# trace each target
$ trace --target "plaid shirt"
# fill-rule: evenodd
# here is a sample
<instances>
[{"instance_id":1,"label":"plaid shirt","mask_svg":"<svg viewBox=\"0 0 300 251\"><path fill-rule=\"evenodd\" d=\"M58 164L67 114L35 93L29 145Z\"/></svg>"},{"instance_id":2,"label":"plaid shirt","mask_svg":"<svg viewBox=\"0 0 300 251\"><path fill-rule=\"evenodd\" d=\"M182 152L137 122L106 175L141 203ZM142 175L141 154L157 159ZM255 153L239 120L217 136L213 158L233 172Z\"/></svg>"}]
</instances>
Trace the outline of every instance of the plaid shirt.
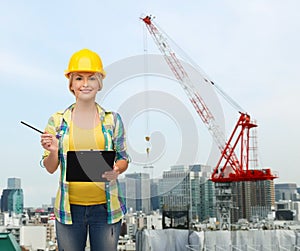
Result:
<instances>
[{"instance_id":1,"label":"plaid shirt","mask_svg":"<svg viewBox=\"0 0 300 251\"><path fill-rule=\"evenodd\" d=\"M64 224L72 224L72 219L71 215L68 189L69 191L69 185L66 179L66 156L69 149L69 127L71 119L71 114L75 104L73 104L63 112L57 112L51 116L45 129L49 133L54 134L59 141L59 150L60 172L59 187L57 193L55 204L54 212L57 220ZM102 123L102 129L105 141L105 150L116 150L116 160L124 159L129 161L129 157L126 151L125 133L122 121L120 115L114 112L107 112L97 104L100 120ZM117 222L122 218L126 211L125 201L121 194L118 181L113 181L109 182L105 182L105 189L107 202L108 222L110 224ZM41 161L41 165L43 168L43 159L49 155L49 153L46 149Z\"/></svg>"}]
</instances>

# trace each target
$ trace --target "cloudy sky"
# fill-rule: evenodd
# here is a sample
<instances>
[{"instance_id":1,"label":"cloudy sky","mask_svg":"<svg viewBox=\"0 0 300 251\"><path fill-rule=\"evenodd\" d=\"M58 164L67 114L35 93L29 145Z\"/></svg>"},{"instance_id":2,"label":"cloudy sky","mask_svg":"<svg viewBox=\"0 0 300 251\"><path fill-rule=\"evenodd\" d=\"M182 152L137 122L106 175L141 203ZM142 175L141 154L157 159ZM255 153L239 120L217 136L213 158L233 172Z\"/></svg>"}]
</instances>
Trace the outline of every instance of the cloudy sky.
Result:
<instances>
[{"instance_id":1,"label":"cloudy sky","mask_svg":"<svg viewBox=\"0 0 300 251\"><path fill-rule=\"evenodd\" d=\"M276 182L296 182L299 186L300 168L299 163L300 135L298 127L300 123L299 109L300 103L300 73L299 69L300 63L300 20L299 16L300 2L296 0L267 0L239 1L227 0L153 1L83 1L50 1L41 3L30 1L1 1L0 6L1 37L0 41L1 107L2 117L1 162L0 189L6 188L8 177L21 177L25 196L25 206L38 206L49 203L56 191L58 174L50 175L38 165L42 152L38 133L26 128L20 124L21 119L41 129L45 126L49 116L54 112L64 108L75 100L67 88L67 81L63 74L72 53L83 48L89 48L101 54L104 65L108 67L112 64L128 57L144 54L147 47L147 53L159 53L152 40L145 38L145 28L139 17L144 14L151 14L156 17L155 21L203 70L216 83L233 99L245 109L259 125L258 130L259 161L262 167L269 167L278 173L280 178ZM128 97L132 94L130 87L122 91L122 96ZM226 122L235 124L230 114ZM130 144L135 147L134 137L129 138ZM228 109L224 107L225 120ZM230 125L226 134L230 134Z\"/></svg>"}]
</instances>

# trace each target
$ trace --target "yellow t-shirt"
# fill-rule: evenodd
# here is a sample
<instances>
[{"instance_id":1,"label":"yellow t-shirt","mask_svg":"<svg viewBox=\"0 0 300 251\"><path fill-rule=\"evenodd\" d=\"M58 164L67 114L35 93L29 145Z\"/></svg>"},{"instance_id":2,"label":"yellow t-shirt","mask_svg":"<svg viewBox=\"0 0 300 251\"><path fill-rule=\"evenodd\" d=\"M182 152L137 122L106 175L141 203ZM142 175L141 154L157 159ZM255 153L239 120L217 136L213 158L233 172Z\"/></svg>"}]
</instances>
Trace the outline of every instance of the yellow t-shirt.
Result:
<instances>
[{"instance_id":1,"label":"yellow t-shirt","mask_svg":"<svg viewBox=\"0 0 300 251\"><path fill-rule=\"evenodd\" d=\"M106 203L105 187L105 183L101 182L69 182L69 200L70 204L85 205L90 205L101 204ZM102 125L100 122L95 128L89 129L83 129L78 127L71 121L70 127L69 148L74 151L79 150L99 150L104 149L105 142L104 137L102 130Z\"/></svg>"}]
</instances>

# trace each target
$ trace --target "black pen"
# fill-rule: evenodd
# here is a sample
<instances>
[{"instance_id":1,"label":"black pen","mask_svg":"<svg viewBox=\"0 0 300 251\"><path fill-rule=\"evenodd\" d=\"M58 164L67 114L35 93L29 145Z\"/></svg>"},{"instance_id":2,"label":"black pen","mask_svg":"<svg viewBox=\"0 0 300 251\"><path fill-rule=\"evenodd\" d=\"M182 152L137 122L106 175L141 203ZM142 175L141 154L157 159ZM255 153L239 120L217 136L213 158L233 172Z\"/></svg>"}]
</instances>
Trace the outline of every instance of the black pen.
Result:
<instances>
[{"instance_id":1,"label":"black pen","mask_svg":"<svg viewBox=\"0 0 300 251\"><path fill-rule=\"evenodd\" d=\"M22 121L20 122L25 125L38 132L42 134L45 133L40 130Z\"/></svg>"}]
</instances>

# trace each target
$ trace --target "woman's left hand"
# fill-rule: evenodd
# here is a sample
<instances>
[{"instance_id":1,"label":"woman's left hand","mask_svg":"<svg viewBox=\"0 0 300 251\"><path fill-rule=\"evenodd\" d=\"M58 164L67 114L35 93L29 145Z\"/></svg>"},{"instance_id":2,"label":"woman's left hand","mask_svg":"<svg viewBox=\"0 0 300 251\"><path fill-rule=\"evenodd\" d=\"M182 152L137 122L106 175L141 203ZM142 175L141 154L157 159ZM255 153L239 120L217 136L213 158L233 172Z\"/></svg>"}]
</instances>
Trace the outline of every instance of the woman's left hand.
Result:
<instances>
[{"instance_id":1,"label":"woman's left hand","mask_svg":"<svg viewBox=\"0 0 300 251\"><path fill-rule=\"evenodd\" d=\"M106 171L102 176L102 177L107 179L109 181L115 180L117 179L119 174L120 174L120 171L118 166L114 165L113 170L111 171Z\"/></svg>"}]
</instances>

